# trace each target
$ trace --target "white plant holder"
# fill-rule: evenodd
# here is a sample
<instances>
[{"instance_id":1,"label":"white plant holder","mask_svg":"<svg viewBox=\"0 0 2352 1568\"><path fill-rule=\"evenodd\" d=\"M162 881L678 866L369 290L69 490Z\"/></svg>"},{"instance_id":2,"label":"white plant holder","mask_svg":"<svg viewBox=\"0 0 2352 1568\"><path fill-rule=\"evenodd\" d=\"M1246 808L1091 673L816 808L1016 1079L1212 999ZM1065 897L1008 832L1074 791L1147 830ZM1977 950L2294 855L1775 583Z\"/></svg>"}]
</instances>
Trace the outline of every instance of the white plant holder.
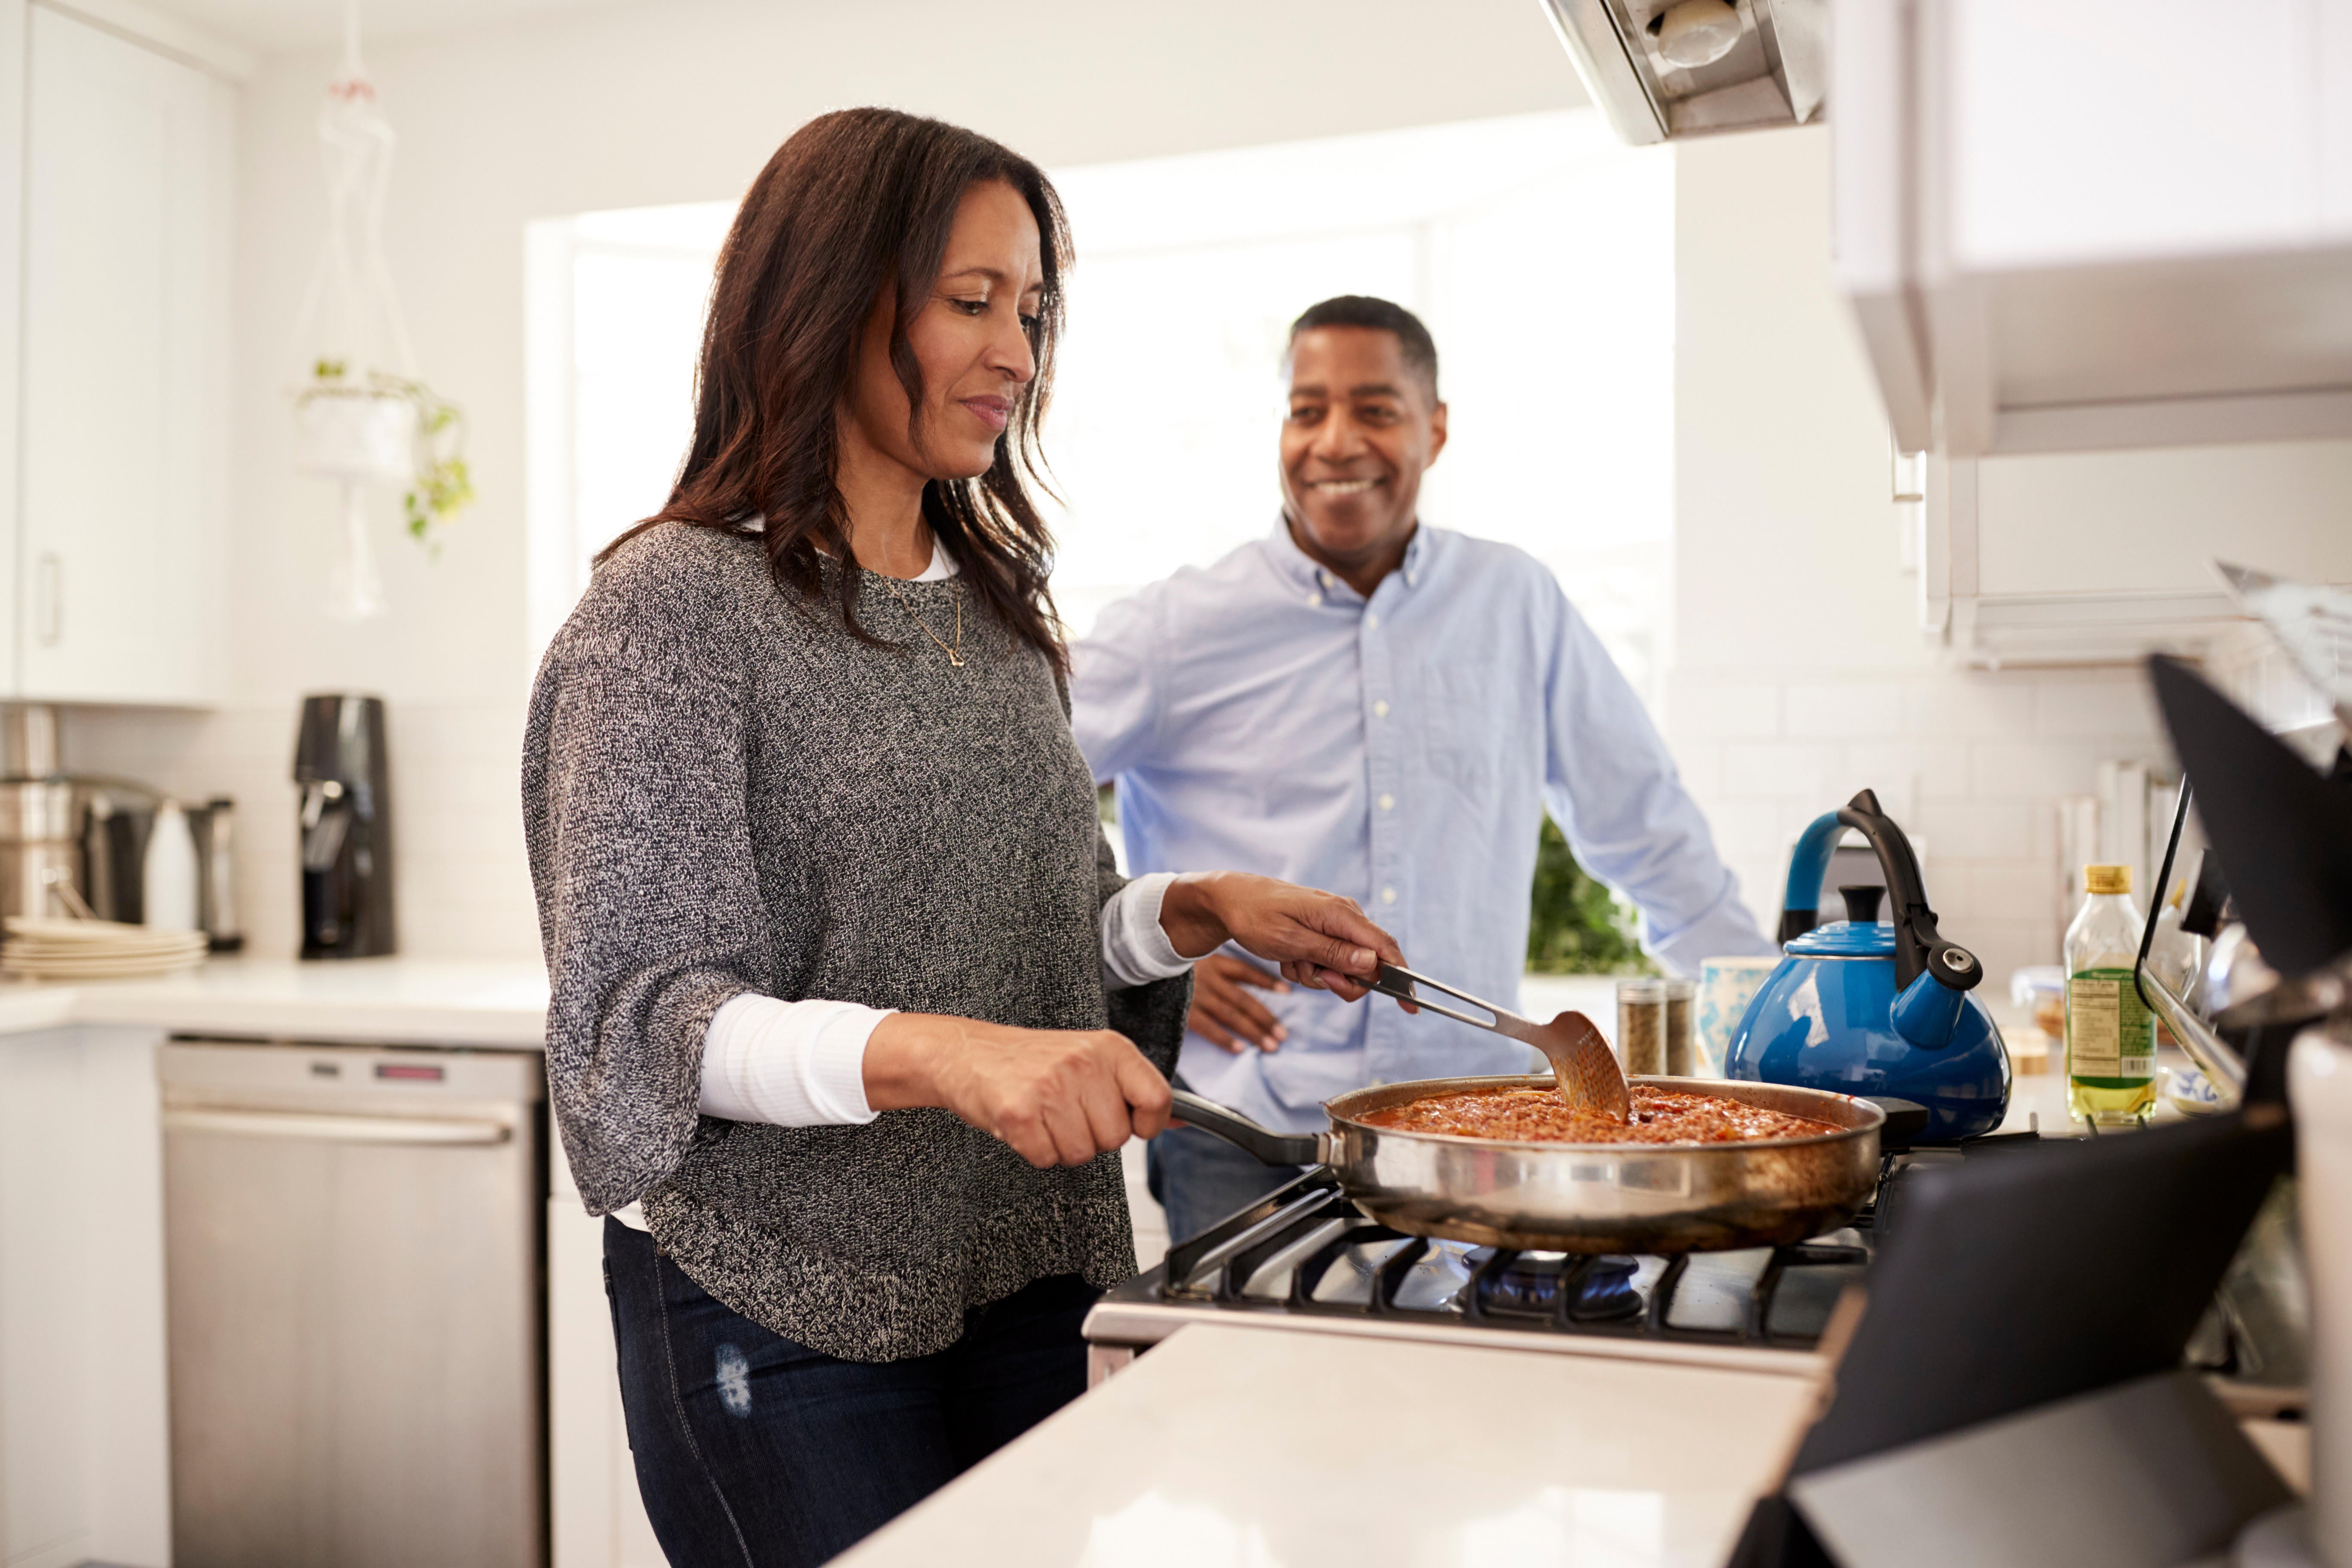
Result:
<instances>
[{"instance_id":1,"label":"white plant holder","mask_svg":"<svg viewBox=\"0 0 2352 1568\"><path fill-rule=\"evenodd\" d=\"M329 570L327 599L322 608L331 620L358 622L383 615L387 605L366 519L365 498L362 479L346 476L341 482L342 541L338 557Z\"/></svg>"},{"instance_id":2,"label":"white plant holder","mask_svg":"<svg viewBox=\"0 0 2352 1568\"><path fill-rule=\"evenodd\" d=\"M414 402L397 394L358 391L317 390L307 395L299 404L296 468L300 473L347 481L397 486L410 482L415 475L417 416Z\"/></svg>"},{"instance_id":3,"label":"white plant holder","mask_svg":"<svg viewBox=\"0 0 2352 1568\"><path fill-rule=\"evenodd\" d=\"M296 386L298 472L337 481L340 490L341 552L330 574L325 613L335 620L352 621L381 616L387 605L367 524L364 487L408 488L417 485L423 447L416 403L400 392L384 390L377 376L414 384L418 371L384 258L382 236L395 136L377 105L375 90L361 58L358 0L345 0L345 55L320 110L318 130L328 176L329 219L325 239L298 316L295 358L303 368Z\"/></svg>"}]
</instances>

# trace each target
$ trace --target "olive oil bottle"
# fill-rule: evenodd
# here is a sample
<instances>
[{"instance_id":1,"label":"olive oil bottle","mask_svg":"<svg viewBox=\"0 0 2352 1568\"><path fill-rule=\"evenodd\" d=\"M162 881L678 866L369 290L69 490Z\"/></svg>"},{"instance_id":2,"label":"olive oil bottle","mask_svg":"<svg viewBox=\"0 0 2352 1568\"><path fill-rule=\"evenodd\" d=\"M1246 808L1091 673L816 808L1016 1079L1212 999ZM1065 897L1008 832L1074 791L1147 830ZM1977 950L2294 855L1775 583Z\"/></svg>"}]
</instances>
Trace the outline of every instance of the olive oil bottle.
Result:
<instances>
[{"instance_id":1,"label":"olive oil bottle","mask_svg":"<svg viewBox=\"0 0 2352 1568\"><path fill-rule=\"evenodd\" d=\"M2155 1106L2155 1018L2140 999L2133 977L2144 919L2131 899L2131 869L2128 866L2092 865L2084 868L2084 902L2064 935L2063 954L2067 983L2064 1030L2070 1110L2074 1118L2101 1127L2144 1123Z\"/></svg>"}]
</instances>

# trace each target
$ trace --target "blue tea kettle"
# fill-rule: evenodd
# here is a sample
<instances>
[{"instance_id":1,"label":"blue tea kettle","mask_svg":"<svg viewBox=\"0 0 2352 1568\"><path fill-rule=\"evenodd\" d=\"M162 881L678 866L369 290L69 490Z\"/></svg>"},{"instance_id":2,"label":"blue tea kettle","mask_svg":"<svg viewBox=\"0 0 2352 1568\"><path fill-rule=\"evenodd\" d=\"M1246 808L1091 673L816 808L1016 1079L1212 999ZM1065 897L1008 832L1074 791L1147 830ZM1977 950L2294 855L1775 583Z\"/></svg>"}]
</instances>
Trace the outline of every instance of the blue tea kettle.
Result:
<instances>
[{"instance_id":1,"label":"blue tea kettle","mask_svg":"<svg viewBox=\"0 0 2352 1568\"><path fill-rule=\"evenodd\" d=\"M1806 828L1792 855L1780 934L1786 955L1743 1014L1726 1053L1727 1078L1912 1100L1928 1108L1929 1121L1916 1142L1952 1142L1993 1131L2006 1113L2012 1073L2004 1045L1988 1011L1969 992L1984 976L1976 956L1939 936L1911 844L1867 789L1844 807L1820 816ZM1877 854L1886 886L1843 889L1848 919L1818 925L1819 893L1836 842L1847 826L1861 831ZM1881 893L1893 895L1892 925L1877 921Z\"/></svg>"}]
</instances>

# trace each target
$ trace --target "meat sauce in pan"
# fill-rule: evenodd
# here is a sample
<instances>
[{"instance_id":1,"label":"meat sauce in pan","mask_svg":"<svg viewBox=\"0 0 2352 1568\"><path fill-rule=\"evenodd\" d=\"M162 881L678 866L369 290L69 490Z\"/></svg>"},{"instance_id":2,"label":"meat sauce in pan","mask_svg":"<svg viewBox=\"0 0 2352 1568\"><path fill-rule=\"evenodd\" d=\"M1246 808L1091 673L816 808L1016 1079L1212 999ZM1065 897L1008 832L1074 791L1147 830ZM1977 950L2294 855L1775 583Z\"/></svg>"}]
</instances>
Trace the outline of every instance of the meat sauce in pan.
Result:
<instances>
[{"instance_id":1,"label":"meat sauce in pan","mask_svg":"<svg viewBox=\"0 0 2352 1568\"><path fill-rule=\"evenodd\" d=\"M1570 1105L1551 1089L1522 1088L1476 1090L1433 1095L1361 1115L1357 1120L1380 1128L1518 1142L1696 1143L1804 1138L1839 1132L1832 1123L1712 1095L1634 1086L1631 1087L1632 1120L1622 1124L1604 1113Z\"/></svg>"}]
</instances>

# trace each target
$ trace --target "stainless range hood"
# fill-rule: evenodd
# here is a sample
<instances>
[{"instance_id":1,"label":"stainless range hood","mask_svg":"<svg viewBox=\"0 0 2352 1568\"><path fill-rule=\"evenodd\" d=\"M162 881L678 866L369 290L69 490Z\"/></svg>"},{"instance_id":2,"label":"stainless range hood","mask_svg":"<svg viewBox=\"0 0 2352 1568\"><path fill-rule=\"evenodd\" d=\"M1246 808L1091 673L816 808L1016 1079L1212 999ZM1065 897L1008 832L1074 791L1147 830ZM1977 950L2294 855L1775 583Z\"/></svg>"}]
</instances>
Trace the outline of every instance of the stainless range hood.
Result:
<instances>
[{"instance_id":1,"label":"stainless range hood","mask_svg":"<svg viewBox=\"0 0 2352 1568\"><path fill-rule=\"evenodd\" d=\"M1808 123L1821 118L1828 69L1828 0L1538 0L1567 49L1591 98L1602 108L1622 140L1641 144L1715 132Z\"/></svg>"}]
</instances>

